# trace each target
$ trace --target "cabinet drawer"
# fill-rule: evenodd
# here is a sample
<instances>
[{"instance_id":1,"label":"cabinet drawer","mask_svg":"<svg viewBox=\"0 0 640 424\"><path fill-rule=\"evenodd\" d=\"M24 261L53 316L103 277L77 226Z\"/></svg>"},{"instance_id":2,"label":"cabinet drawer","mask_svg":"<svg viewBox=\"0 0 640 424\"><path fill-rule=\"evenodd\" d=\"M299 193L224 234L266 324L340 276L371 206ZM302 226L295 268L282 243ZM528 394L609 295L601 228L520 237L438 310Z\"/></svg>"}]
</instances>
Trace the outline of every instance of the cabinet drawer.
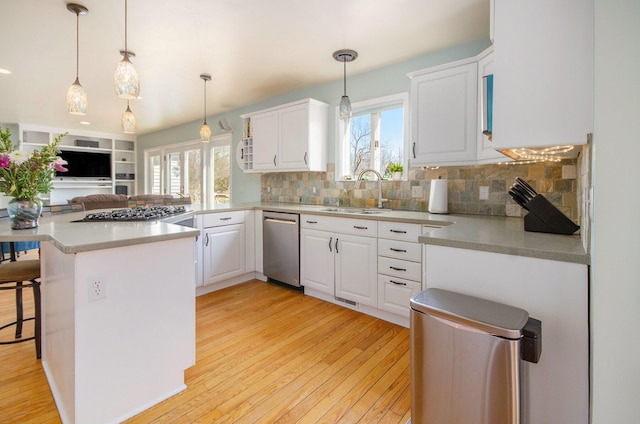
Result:
<instances>
[{"instance_id":1,"label":"cabinet drawer","mask_svg":"<svg viewBox=\"0 0 640 424\"><path fill-rule=\"evenodd\" d=\"M417 262L413 262L397 259L378 256L378 273L403 278L419 282L421 281L421 263Z\"/></svg>"},{"instance_id":2,"label":"cabinet drawer","mask_svg":"<svg viewBox=\"0 0 640 424\"><path fill-rule=\"evenodd\" d=\"M388 239L416 242L418 241L418 237L422 234L422 229L420 224L403 223L399 222L383 221L378 221L378 237Z\"/></svg>"},{"instance_id":3,"label":"cabinet drawer","mask_svg":"<svg viewBox=\"0 0 640 424\"><path fill-rule=\"evenodd\" d=\"M410 311L410 298L421 291L421 283L380 274L378 276L378 307L383 310L407 317L409 317Z\"/></svg>"},{"instance_id":4,"label":"cabinet drawer","mask_svg":"<svg viewBox=\"0 0 640 424\"><path fill-rule=\"evenodd\" d=\"M320 215L305 215L301 215L301 227L306 228L345 234L357 235L373 237L377 237L377 222L372 220L331 217Z\"/></svg>"},{"instance_id":5,"label":"cabinet drawer","mask_svg":"<svg viewBox=\"0 0 640 424\"><path fill-rule=\"evenodd\" d=\"M419 243L405 242L407 241L391 240L378 238L378 254L381 256L400 259L417 262L421 262L422 252L422 245Z\"/></svg>"},{"instance_id":6,"label":"cabinet drawer","mask_svg":"<svg viewBox=\"0 0 640 424\"><path fill-rule=\"evenodd\" d=\"M234 224L243 223L245 222L245 211L234 211L232 212L226 212L212 213L203 215L203 228L215 227L217 226Z\"/></svg>"}]
</instances>

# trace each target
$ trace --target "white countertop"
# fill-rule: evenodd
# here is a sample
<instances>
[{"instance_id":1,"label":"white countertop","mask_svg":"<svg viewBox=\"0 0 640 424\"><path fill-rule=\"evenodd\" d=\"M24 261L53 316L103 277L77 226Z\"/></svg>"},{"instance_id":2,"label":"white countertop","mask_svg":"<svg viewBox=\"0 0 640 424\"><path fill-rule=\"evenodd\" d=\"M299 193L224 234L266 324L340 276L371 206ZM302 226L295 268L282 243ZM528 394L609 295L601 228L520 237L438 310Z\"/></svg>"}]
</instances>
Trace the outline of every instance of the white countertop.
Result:
<instances>
[{"instance_id":1,"label":"white countertop","mask_svg":"<svg viewBox=\"0 0 640 424\"><path fill-rule=\"evenodd\" d=\"M336 216L381 221L399 221L437 227L425 231L418 241L428 244L492 252L585 264L590 264L590 257L585 251L579 235L559 235L524 231L522 218L498 217L475 215L446 215L412 211L394 210L376 214L362 214L363 208L345 208L341 211L329 211L327 205L313 205L253 202L249 203L219 204L208 206L194 205L189 213L171 217L167 221L185 218L195 214L241 210L270 210L282 212ZM69 222L84 217L85 211L46 218L41 218L39 228L31 230L11 230L8 223L0 223L0 241L11 241L48 240L64 253L71 253L195 236L199 234L199 230L159 221L115 222L87 222L79 223Z\"/></svg>"}]
</instances>

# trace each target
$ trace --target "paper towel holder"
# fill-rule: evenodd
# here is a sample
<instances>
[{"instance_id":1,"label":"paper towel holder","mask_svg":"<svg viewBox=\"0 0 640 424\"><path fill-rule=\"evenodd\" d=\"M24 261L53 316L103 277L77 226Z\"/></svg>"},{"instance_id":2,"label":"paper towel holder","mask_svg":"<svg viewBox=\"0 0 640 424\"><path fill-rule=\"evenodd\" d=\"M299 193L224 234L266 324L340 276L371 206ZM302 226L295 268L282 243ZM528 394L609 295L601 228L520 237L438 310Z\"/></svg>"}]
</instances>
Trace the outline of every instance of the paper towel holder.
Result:
<instances>
[{"instance_id":1,"label":"paper towel holder","mask_svg":"<svg viewBox=\"0 0 640 424\"><path fill-rule=\"evenodd\" d=\"M428 210L430 213L439 214L449 214L448 207L448 183L447 179L443 179L440 175L437 180L435 179L431 180Z\"/></svg>"}]
</instances>

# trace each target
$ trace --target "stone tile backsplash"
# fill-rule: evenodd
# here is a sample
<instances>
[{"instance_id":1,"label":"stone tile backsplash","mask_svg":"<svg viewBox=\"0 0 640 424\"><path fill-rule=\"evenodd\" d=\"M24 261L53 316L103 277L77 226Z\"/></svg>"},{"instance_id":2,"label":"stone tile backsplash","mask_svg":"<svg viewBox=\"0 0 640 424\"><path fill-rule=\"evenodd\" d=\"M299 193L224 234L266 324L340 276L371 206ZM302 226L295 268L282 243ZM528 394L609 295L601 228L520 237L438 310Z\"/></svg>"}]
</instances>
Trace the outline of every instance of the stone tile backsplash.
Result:
<instances>
[{"instance_id":1,"label":"stone tile backsplash","mask_svg":"<svg viewBox=\"0 0 640 424\"><path fill-rule=\"evenodd\" d=\"M579 223L581 211L579 207L577 180L577 159L568 159L563 161L528 164L490 165L441 167L433 169L412 168L408 172L408 181L382 181L382 197L388 199L384 207L403 210L427 211L431 179L442 178L448 180L448 207L450 213L475 214L501 216L523 216L526 212L506 193L517 177L524 179L561 211L575 222ZM354 181L334 181L334 164L328 164L328 172L296 172L263 174L261 178L261 201L295 203L336 206L339 202L340 206L377 207L377 181L365 182L356 190ZM480 186L489 186L489 200L479 200Z\"/></svg>"}]
</instances>

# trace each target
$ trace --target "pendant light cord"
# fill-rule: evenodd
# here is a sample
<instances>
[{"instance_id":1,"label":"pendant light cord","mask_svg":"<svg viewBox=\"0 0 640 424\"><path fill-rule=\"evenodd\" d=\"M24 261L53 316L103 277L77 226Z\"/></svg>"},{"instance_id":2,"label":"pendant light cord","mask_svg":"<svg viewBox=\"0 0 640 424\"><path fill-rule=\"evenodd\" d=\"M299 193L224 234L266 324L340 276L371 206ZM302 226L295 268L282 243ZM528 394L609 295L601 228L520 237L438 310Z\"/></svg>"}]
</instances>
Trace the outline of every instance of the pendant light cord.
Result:
<instances>
[{"instance_id":1,"label":"pendant light cord","mask_svg":"<svg viewBox=\"0 0 640 424\"><path fill-rule=\"evenodd\" d=\"M344 96L346 96L346 58L347 57L343 56L343 74L344 92Z\"/></svg>"},{"instance_id":2,"label":"pendant light cord","mask_svg":"<svg viewBox=\"0 0 640 424\"><path fill-rule=\"evenodd\" d=\"M76 81L80 80L79 79L79 11L76 11L77 22L76 29Z\"/></svg>"},{"instance_id":3,"label":"pendant light cord","mask_svg":"<svg viewBox=\"0 0 640 424\"><path fill-rule=\"evenodd\" d=\"M128 8L127 4L128 4L127 0L125 0L125 58L128 58L128 53L127 36L127 32L128 22L127 24L128 19L127 12Z\"/></svg>"},{"instance_id":4,"label":"pendant light cord","mask_svg":"<svg viewBox=\"0 0 640 424\"><path fill-rule=\"evenodd\" d=\"M207 81L208 80L204 79L204 122L206 125L206 85Z\"/></svg>"}]
</instances>

